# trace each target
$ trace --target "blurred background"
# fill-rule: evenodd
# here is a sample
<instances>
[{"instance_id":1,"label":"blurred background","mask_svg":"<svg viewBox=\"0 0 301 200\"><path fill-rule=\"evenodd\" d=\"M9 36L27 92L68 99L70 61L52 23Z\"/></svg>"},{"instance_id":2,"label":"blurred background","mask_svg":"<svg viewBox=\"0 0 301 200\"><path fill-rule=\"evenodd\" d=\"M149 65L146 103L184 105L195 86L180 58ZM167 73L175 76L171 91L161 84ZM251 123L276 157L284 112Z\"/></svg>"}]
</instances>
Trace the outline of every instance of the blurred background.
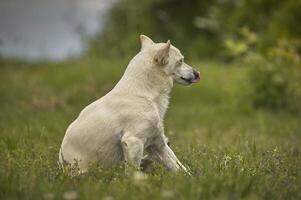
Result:
<instances>
[{"instance_id":1,"label":"blurred background","mask_svg":"<svg viewBox=\"0 0 301 200\"><path fill-rule=\"evenodd\" d=\"M161 190L165 188L180 199L244 199L300 199L301 157L301 0L111 0L0 0L0 199L40 199L46 193L49 197L62 198L70 189L83 199L98 199L106 194L119 200L135 194L138 199L160 199ZM166 118L166 134L180 159L198 176L188 179L165 179L168 175L162 171L162 176L153 177L148 184L141 184L142 189L127 183L127 179L117 174L98 171L87 176L70 180L67 175L58 171L56 163L59 147L67 127L83 108L112 89L122 75L129 61L140 49L139 34L145 34L157 42L164 42L170 39L172 44L180 49L186 61L201 72L201 82L188 88L176 85L172 93L171 105ZM155 192L146 193L150 189Z\"/></svg>"},{"instance_id":2,"label":"blurred background","mask_svg":"<svg viewBox=\"0 0 301 200\"><path fill-rule=\"evenodd\" d=\"M301 4L299 0L282 1L278 0L215 0L211 1L193 0L186 1L176 0L146 0L142 2L133 0L89 0L85 1L81 0L2 0L0 6L0 25L1 53L2 57L13 57L32 60L43 59L51 60L66 59L70 56L78 56L89 53L84 51L88 49L90 53L94 53L100 56L105 54L123 56L131 55L137 51L137 37L140 33L144 33L159 41L171 39L175 45L180 46L185 54L196 59L201 58L209 59L213 58L230 59L232 53L241 54L248 50L248 45L235 42L234 52L229 52L232 40L238 40L249 39L252 46L263 52L276 45L282 40L290 42L299 38L301 34L301 28L299 23L301 16L299 11Z\"/></svg>"},{"instance_id":3,"label":"blurred background","mask_svg":"<svg viewBox=\"0 0 301 200\"><path fill-rule=\"evenodd\" d=\"M9 60L22 60L28 63L45 61L52 62L89 58L96 60L129 60L139 49L139 36L142 32L157 41L165 41L170 39L174 45L181 49L187 60L202 61L211 61L225 63L235 63L251 69L250 76L254 89L257 94L253 102L255 106L259 106L275 108L292 107L288 109L295 111L299 107L300 93L300 72L301 0L282 1L278 0L215 0L211 1L193 0L186 1L178 0L146 0L142 1L130 0L51 0L2 0L0 4L0 57L2 61Z\"/></svg>"},{"instance_id":4,"label":"blurred background","mask_svg":"<svg viewBox=\"0 0 301 200\"><path fill-rule=\"evenodd\" d=\"M86 46L84 38L93 36L101 29L104 22L104 18L113 2L103 0L99 1L95 0L88 0L86 1L78 0L2 0L0 6L0 39L1 43L0 50L2 56L6 58L17 58L31 60L39 60L43 59L52 60L65 59L71 56L80 56L83 52Z\"/></svg>"}]
</instances>

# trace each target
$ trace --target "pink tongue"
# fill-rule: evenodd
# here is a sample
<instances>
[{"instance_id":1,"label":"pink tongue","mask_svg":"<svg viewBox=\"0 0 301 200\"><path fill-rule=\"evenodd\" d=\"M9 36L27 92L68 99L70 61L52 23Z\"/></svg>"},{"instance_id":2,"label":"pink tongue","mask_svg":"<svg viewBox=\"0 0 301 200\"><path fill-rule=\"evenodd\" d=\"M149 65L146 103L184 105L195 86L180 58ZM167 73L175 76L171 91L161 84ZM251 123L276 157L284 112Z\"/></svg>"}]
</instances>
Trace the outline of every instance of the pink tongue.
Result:
<instances>
[{"instance_id":1,"label":"pink tongue","mask_svg":"<svg viewBox=\"0 0 301 200\"><path fill-rule=\"evenodd\" d=\"M192 83L196 83L200 81L200 78L199 77L196 79L191 80Z\"/></svg>"}]
</instances>

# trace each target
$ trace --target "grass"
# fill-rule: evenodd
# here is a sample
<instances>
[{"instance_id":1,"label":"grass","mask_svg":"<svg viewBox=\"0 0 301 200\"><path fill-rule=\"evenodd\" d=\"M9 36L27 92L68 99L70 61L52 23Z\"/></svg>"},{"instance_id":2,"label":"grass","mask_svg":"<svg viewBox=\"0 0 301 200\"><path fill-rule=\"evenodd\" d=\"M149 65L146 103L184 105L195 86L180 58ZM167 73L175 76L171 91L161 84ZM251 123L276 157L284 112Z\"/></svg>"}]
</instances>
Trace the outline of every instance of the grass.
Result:
<instances>
[{"instance_id":1,"label":"grass","mask_svg":"<svg viewBox=\"0 0 301 200\"><path fill-rule=\"evenodd\" d=\"M172 94L171 106L166 119L166 134L170 139L172 147L178 156L193 172L193 176L189 177L181 173L175 174L167 173L161 166L155 166L155 172L146 176L136 173L131 176L126 176L122 165L110 170L104 170L96 166L86 175L71 177L59 170L56 163L60 144L67 126L78 114L83 107L104 94L111 89L121 76L126 62L111 62L85 59L66 63L40 63L4 62L0 63L0 110L0 199L150 199L300 199L301 177L301 136L300 132L301 124L300 117L281 112L275 112L263 110L254 110L250 105L250 84L247 80L247 70L241 67L224 65L217 63L195 62L201 71L202 81L198 84L188 88L177 85Z\"/></svg>"}]
</instances>

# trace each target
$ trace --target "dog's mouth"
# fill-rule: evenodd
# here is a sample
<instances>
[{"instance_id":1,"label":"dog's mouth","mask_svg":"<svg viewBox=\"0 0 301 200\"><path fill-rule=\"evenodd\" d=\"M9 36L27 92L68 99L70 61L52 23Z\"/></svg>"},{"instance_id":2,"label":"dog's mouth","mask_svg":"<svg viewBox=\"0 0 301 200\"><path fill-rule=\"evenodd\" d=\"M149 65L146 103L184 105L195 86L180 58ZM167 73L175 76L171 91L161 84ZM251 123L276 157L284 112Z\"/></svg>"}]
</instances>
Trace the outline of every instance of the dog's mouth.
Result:
<instances>
[{"instance_id":1,"label":"dog's mouth","mask_svg":"<svg viewBox=\"0 0 301 200\"><path fill-rule=\"evenodd\" d=\"M190 84L199 82L200 78L200 72L199 72L195 70L193 70L193 77L189 78L181 77L180 78L187 83Z\"/></svg>"},{"instance_id":2,"label":"dog's mouth","mask_svg":"<svg viewBox=\"0 0 301 200\"><path fill-rule=\"evenodd\" d=\"M189 84L195 83L199 82L200 78L201 77L197 76L193 78L188 78L180 77L182 80Z\"/></svg>"}]
</instances>

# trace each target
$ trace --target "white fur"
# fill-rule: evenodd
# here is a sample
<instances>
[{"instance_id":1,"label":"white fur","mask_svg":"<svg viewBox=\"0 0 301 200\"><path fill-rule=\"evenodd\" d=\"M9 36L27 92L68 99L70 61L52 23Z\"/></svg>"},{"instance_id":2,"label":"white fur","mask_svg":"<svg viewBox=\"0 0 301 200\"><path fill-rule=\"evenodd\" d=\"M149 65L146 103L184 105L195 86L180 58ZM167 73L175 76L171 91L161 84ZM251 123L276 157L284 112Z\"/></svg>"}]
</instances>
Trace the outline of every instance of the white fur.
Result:
<instances>
[{"instance_id":1,"label":"white fur","mask_svg":"<svg viewBox=\"0 0 301 200\"><path fill-rule=\"evenodd\" d=\"M188 79L193 77L193 69L183 62L183 57L178 49L171 45L169 41L166 43L155 43L146 36L140 35L142 49L130 62L122 78L112 90L104 96L92 103L82 110L77 119L68 127L60 149L59 160L62 165L65 162L72 164L77 163L82 171L86 171L90 162L98 162L106 167L110 167L124 160L137 167L147 161L156 161L163 164L168 170L176 171L179 169L187 170L180 162L167 144L167 139L164 134L163 120L169 103L169 97L174 81L187 85L191 84L180 78L182 77Z\"/></svg>"}]
</instances>

